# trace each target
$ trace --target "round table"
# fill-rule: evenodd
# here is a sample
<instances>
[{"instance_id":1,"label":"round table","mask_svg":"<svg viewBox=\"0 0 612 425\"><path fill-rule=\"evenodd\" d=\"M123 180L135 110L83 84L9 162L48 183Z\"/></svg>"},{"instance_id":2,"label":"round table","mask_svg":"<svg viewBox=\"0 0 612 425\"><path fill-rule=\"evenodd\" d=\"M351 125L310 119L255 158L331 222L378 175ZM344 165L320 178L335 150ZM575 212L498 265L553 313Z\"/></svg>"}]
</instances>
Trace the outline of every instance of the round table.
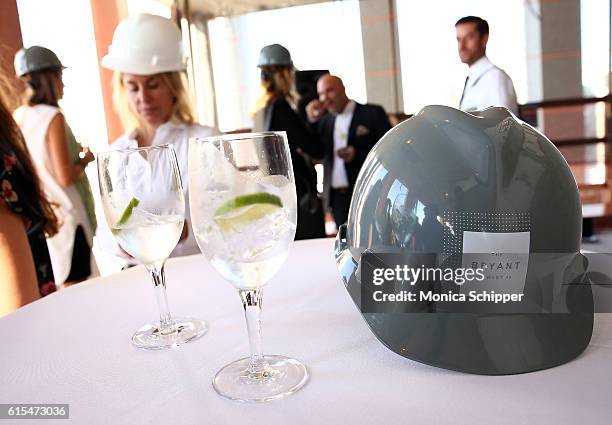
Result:
<instances>
[{"instance_id":1,"label":"round table","mask_svg":"<svg viewBox=\"0 0 612 425\"><path fill-rule=\"evenodd\" d=\"M70 419L56 422L76 424L269 424L424 424L449 423L492 424L609 424L612 413L609 393L612 380L612 314L597 314L592 342L582 356L560 367L528 374L509 376L478 376L448 371L413 362L388 350L373 336L345 290L335 266L332 239L295 242L284 266L264 292L263 339L265 353L293 356L307 365L312 379L301 391L287 398L266 403L241 403L220 398L211 386L211 378L224 365L248 354L248 342L241 303L235 289L221 278L201 255L172 259L167 264L168 298L173 315L200 317L208 321L209 329L205 337L172 350L149 352L132 347L130 336L138 327L157 318L155 294L145 270L140 266L114 275L86 282L48 296L0 319L0 403L70 403Z\"/></svg>"}]
</instances>

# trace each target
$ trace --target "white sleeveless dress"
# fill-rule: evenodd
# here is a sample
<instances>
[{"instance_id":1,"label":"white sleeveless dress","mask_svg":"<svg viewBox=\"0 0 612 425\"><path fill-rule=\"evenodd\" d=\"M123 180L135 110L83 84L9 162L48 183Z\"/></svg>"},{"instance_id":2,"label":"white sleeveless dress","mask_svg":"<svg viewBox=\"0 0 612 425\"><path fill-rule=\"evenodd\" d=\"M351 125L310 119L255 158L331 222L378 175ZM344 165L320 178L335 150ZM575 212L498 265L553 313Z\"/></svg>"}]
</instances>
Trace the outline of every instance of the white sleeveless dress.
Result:
<instances>
[{"instance_id":1,"label":"white sleeveless dress","mask_svg":"<svg viewBox=\"0 0 612 425\"><path fill-rule=\"evenodd\" d=\"M23 134L45 193L48 199L59 206L54 209L61 225L58 233L51 238L47 238L48 247L56 284L63 284L70 273L75 233L77 226L81 225L85 233L89 246L92 246L93 234L87 216L86 209L74 184L64 189L57 181L46 140L49 126L56 114L60 112L59 108L47 105L36 105L34 106L22 106L15 111L15 118ZM96 274L97 268L92 254L91 259L92 275Z\"/></svg>"}]
</instances>

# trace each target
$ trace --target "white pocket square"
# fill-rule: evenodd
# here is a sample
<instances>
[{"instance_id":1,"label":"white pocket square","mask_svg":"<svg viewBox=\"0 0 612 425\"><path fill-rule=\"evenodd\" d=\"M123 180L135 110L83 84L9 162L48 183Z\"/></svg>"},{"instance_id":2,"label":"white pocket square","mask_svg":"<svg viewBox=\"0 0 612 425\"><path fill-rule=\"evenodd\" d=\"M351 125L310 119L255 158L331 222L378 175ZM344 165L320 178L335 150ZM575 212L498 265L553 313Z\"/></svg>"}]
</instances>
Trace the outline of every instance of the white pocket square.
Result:
<instances>
[{"instance_id":1,"label":"white pocket square","mask_svg":"<svg viewBox=\"0 0 612 425\"><path fill-rule=\"evenodd\" d=\"M356 129L356 136L362 136L366 135L370 133L370 130L366 127L362 125L358 125Z\"/></svg>"}]
</instances>

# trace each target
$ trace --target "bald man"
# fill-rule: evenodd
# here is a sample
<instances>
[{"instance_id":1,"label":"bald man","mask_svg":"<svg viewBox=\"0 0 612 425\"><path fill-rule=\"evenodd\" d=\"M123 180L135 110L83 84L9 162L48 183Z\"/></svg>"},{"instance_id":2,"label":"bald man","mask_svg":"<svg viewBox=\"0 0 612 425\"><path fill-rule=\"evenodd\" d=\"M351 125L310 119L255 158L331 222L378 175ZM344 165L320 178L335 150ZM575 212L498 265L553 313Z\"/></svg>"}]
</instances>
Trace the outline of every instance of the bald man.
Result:
<instances>
[{"instance_id":1,"label":"bald man","mask_svg":"<svg viewBox=\"0 0 612 425\"><path fill-rule=\"evenodd\" d=\"M337 227L347 222L352 193L359 171L368 153L377 142L391 127L387 114L381 106L368 104L360 104L348 98L343 82L338 76L327 74L319 78L317 84L318 100L311 101L306 107L308 119L318 132L325 146L324 167L324 201L326 210L331 210Z\"/></svg>"}]
</instances>

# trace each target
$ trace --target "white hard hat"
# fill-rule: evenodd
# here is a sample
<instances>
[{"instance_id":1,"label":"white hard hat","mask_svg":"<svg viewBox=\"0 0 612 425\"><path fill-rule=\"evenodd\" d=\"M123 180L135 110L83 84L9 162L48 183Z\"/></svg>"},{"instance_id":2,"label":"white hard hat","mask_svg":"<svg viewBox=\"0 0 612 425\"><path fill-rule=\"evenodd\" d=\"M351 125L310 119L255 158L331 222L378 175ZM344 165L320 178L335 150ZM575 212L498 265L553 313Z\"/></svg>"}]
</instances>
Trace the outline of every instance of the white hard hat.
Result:
<instances>
[{"instance_id":1,"label":"white hard hat","mask_svg":"<svg viewBox=\"0 0 612 425\"><path fill-rule=\"evenodd\" d=\"M186 69L186 60L183 54L181 33L178 27L169 20L159 16L147 14L140 14L124 20L116 27L108 54L102 58L101 65L108 69L125 73L139 75L149 75L173 71L180 71Z\"/></svg>"}]
</instances>

